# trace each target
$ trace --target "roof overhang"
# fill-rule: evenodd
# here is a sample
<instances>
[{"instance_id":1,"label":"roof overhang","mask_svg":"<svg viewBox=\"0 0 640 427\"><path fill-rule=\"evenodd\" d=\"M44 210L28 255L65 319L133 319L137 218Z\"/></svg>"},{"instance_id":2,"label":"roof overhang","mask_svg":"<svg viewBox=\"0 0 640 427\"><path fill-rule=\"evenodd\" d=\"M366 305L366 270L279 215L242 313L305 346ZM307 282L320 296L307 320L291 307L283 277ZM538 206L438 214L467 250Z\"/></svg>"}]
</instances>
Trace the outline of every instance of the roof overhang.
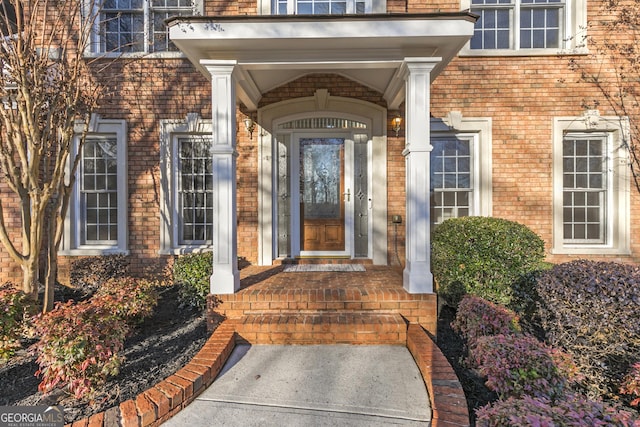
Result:
<instances>
[{"instance_id":1,"label":"roof overhang","mask_svg":"<svg viewBox=\"0 0 640 427\"><path fill-rule=\"evenodd\" d=\"M205 76L210 76L203 64L211 60L234 61L237 65L234 72L237 84L237 96L248 109L255 110L263 94L283 84L309 73L337 73L383 93L390 109L396 109L404 99L404 77L403 64L409 58L440 58L431 75L432 81L437 76L472 36L476 16L467 12L458 13L414 14L279 16L174 17L167 21L171 40Z\"/></svg>"}]
</instances>

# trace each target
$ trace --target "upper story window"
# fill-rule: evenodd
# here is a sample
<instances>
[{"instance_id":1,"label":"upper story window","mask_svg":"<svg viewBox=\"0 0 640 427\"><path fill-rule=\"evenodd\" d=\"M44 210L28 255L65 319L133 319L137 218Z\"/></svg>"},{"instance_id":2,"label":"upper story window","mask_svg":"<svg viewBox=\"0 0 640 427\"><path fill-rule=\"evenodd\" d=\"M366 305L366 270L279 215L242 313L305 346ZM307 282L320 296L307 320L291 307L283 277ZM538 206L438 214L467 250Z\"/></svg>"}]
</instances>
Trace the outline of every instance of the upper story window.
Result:
<instances>
[{"instance_id":1,"label":"upper story window","mask_svg":"<svg viewBox=\"0 0 640 427\"><path fill-rule=\"evenodd\" d=\"M280 15L303 14L323 14L321 15L335 14L339 15L346 14L359 14L370 13L372 10L372 0L275 0L274 7L275 13Z\"/></svg>"},{"instance_id":2,"label":"upper story window","mask_svg":"<svg viewBox=\"0 0 640 427\"><path fill-rule=\"evenodd\" d=\"M519 49L542 48L559 48L561 40L564 36L563 26L565 10L565 4L563 0L472 0L472 12L477 13L480 17L476 24L474 34L470 44L471 49Z\"/></svg>"},{"instance_id":3,"label":"upper story window","mask_svg":"<svg viewBox=\"0 0 640 427\"><path fill-rule=\"evenodd\" d=\"M586 28L586 0L469 0L468 4L472 12L480 16L475 26L474 34L469 44L470 53L507 54L511 51L530 54L556 52L560 50L575 49L585 40L580 33Z\"/></svg>"},{"instance_id":4,"label":"upper story window","mask_svg":"<svg viewBox=\"0 0 640 427\"><path fill-rule=\"evenodd\" d=\"M354 14L387 13L387 0L257 0L258 9L258 13L262 15L309 15L313 14L320 15L337 15Z\"/></svg>"},{"instance_id":5,"label":"upper story window","mask_svg":"<svg viewBox=\"0 0 640 427\"><path fill-rule=\"evenodd\" d=\"M202 5L199 0L105 0L102 6L95 34L97 51L105 53L153 53L178 51L170 40L168 36L168 30L164 23L166 19L173 16L201 14Z\"/></svg>"}]
</instances>

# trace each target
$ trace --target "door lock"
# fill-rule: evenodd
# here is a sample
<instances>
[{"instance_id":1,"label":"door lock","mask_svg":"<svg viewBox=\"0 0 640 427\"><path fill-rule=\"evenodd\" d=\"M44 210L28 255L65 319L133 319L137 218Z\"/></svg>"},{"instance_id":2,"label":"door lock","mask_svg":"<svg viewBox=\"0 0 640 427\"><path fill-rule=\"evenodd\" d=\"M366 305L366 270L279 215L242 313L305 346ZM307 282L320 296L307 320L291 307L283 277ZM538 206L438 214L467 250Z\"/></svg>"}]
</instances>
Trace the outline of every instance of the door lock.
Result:
<instances>
[{"instance_id":1,"label":"door lock","mask_svg":"<svg viewBox=\"0 0 640 427\"><path fill-rule=\"evenodd\" d=\"M346 189L348 190L344 193L343 192L344 197L344 201L346 202L350 202L350 189Z\"/></svg>"}]
</instances>

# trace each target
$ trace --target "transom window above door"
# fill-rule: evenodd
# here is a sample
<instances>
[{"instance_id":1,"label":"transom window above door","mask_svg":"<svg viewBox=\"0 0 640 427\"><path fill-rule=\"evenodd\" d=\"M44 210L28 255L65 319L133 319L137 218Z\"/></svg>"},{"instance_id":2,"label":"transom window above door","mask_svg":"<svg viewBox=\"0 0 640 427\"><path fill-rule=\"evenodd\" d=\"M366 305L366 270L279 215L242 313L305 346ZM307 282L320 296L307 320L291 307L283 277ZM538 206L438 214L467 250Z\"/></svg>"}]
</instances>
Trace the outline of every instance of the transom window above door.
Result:
<instances>
[{"instance_id":1,"label":"transom window above door","mask_svg":"<svg viewBox=\"0 0 640 427\"><path fill-rule=\"evenodd\" d=\"M273 8L274 14L283 15L292 15L296 14L303 15L331 15L358 14L373 13L373 0L274 0Z\"/></svg>"}]
</instances>

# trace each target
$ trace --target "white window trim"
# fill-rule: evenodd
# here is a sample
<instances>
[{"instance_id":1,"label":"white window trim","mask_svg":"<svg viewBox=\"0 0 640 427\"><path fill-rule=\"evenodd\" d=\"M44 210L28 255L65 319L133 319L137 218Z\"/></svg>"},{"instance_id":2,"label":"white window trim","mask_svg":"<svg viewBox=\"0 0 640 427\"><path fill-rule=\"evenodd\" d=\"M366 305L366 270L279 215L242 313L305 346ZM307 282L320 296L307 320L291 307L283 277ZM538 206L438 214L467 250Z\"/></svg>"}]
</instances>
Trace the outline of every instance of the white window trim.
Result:
<instances>
[{"instance_id":1,"label":"white window trim","mask_svg":"<svg viewBox=\"0 0 640 427\"><path fill-rule=\"evenodd\" d=\"M257 10L260 15L271 15L275 14L272 8L273 4L273 0L257 0ZM386 13L387 4L386 0L367 0L371 2L371 10L365 13Z\"/></svg>"},{"instance_id":2,"label":"white window trim","mask_svg":"<svg viewBox=\"0 0 640 427\"><path fill-rule=\"evenodd\" d=\"M474 173L474 186L479 187L473 191L473 212L471 216L492 216L492 119L488 117L463 117L460 112L452 111L444 119L431 119L431 137L456 136L467 139L472 139L474 145L472 149Z\"/></svg>"},{"instance_id":3,"label":"white window trim","mask_svg":"<svg viewBox=\"0 0 640 427\"><path fill-rule=\"evenodd\" d=\"M174 172L177 153L174 152L174 142L180 137L203 135L211 136L213 132L211 119L205 120L201 119L198 114L190 113L186 119L169 119L160 121L160 171L161 175L160 196L161 203L160 210L160 248L158 252L161 255L176 255L190 253L211 251L214 247L210 244L194 245L182 245L178 244L179 229L178 212L176 205L176 193Z\"/></svg>"},{"instance_id":4,"label":"white window trim","mask_svg":"<svg viewBox=\"0 0 640 427\"><path fill-rule=\"evenodd\" d=\"M553 119L553 232L551 254L599 255L630 255L630 182L628 153L625 147L624 142L629 131L629 123L627 117L599 116L597 111L591 111L581 117L558 117ZM562 150L564 136L568 133L588 134L590 132L607 135L607 140L610 170L607 178L608 194L605 230L605 244L566 244L563 240L563 173Z\"/></svg>"},{"instance_id":5,"label":"white window trim","mask_svg":"<svg viewBox=\"0 0 640 427\"><path fill-rule=\"evenodd\" d=\"M104 52L101 50L100 29L101 21L98 16L93 24L91 40L84 54L85 57L92 58L98 57L103 58L117 58L121 57L132 58L163 59L182 58L186 56L180 51L146 52ZM99 13L99 5L103 0L85 0L83 7L83 16L87 17L94 16ZM204 0L192 0L193 4L193 16L202 16L204 13ZM150 19L149 7L144 8L145 22L145 39L147 42L150 38L148 20ZM147 4L152 0L142 0ZM148 42L144 44L148 47Z\"/></svg>"},{"instance_id":6,"label":"white window trim","mask_svg":"<svg viewBox=\"0 0 640 427\"><path fill-rule=\"evenodd\" d=\"M65 220L65 228L61 244L60 255L75 256L96 256L101 255L128 254L128 205L128 196L127 183L128 179L127 156L127 129L125 120L115 119L104 119L96 117L94 127L87 137L98 137L103 136L117 139L117 157L118 171L117 175L118 199L118 236L116 245L91 245L83 244L81 240L80 201L79 181L77 178L70 197L69 208ZM78 153L77 139L76 139L67 164L67 176L71 171L71 161ZM81 133L81 127L75 131Z\"/></svg>"},{"instance_id":7,"label":"white window trim","mask_svg":"<svg viewBox=\"0 0 640 427\"><path fill-rule=\"evenodd\" d=\"M586 42L587 14L587 0L566 0L565 13L563 25L564 33L559 35L561 42L560 48L534 48L502 49L470 49L470 39L459 52L459 56L538 56L568 54L589 54ZM472 7L471 0L461 0L461 10L470 10Z\"/></svg>"}]
</instances>

